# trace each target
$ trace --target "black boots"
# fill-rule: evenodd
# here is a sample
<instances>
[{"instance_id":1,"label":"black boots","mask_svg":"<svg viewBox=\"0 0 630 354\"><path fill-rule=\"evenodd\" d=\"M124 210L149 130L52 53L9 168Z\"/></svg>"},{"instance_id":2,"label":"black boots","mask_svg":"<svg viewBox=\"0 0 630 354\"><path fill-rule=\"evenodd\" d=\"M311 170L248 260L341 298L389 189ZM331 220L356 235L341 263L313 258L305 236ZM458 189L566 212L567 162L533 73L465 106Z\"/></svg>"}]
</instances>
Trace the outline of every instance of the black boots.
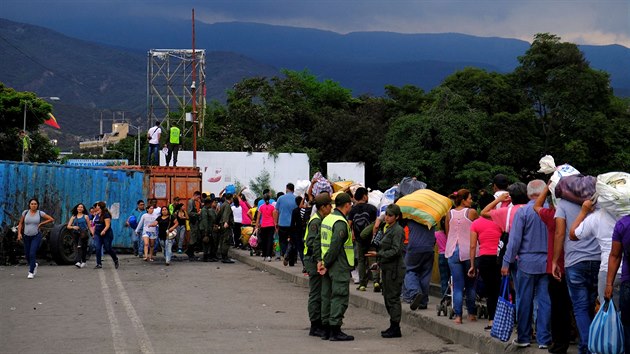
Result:
<instances>
[{"instance_id":1,"label":"black boots","mask_svg":"<svg viewBox=\"0 0 630 354\"><path fill-rule=\"evenodd\" d=\"M321 321L314 321L312 322L311 323L311 328L310 326L309 336L322 337L326 334L326 332L323 327L321 323Z\"/></svg>"},{"instance_id":2,"label":"black boots","mask_svg":"<svg viewBox=\"0 0 630 354\"><path fill-rule=\"evenodd\" d=\"M322 334L321 339L324 340L329 340L331 335L331 326L327 325L322 325Z\"/></svg>"},{"instance_id":3,"label":"black boots","mask_svg":"<svg viewBox=\"0 0 630 354\"><path fill-rule=\"evenodd\" d=\"M390 327L386 330L381 332L381 336L384 338L399 338L402 336L399 324L399 322L390 321Z\"/></svg>"},{"instance_id":4,"label":"black boots","mask_svg":"<svg viewBox=\"0 0 630 354\"><path fill-rule=\"evenodd\" d=\"M350 335L348 335L341 331L340 326L330 326L330 336L329 340L332 341L353 341L354 337Z\"/></svg>"}]
</instances>

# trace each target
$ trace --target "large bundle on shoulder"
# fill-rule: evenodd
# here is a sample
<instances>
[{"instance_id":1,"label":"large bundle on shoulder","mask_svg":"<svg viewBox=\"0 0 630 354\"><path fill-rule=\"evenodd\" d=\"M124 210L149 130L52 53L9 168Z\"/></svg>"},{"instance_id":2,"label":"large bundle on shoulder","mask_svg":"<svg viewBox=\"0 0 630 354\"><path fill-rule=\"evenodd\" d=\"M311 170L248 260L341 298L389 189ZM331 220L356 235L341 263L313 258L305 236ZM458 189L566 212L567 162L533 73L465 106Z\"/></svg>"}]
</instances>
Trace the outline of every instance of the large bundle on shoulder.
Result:
<instances>
[{"instance_id":1,"label":"large bundle on shoulder","mask_svg":"<svg viewBox=\"0 0 630 354\"><path fill-rule=\"evenodd\" d=\"M539 160L540 168L538 171L539 173L552 174L550 178L549 190L551 193L554 204L556 204L556 196L555 194L556 186L560 180L564 177L579 174L580 172L572 166L568 164L564 164L556 167L554 159L551 155L546 155Z\"/></svg>"},{"instance_id":2,"label":"large bundle on shoulder","mask_svg":"<svg viewBox=\"0 0 630 354\"><path fill-rule=\"evenodd\" d=\"M620 218L626 215L630 215L630 174L623 172L611 172L609 173L602 174L597 177L596 190L598 197L597 201L600 206L618 218Z\"/></svg>"},{"instance_id":3,"label":"large bundle on shoulder","mask_svg":"<svg viewBox=\"0 0 630 354\"><path fill-rule=\"evenodd\" d=\"M402 213L403 218L411 219L430 228L436 226L452 207L452 201L447 197L428 189L420 189L399 199L396 203L400 208Z\"/></svg>"},{"instance_id":4,"label":"large bundle on shoulder","mask_svg":"<svg viewBox=\"0 0 630 354\"><path fill-rule=\"evenodd\" d=\"M587 176L579 174L562 177L555 187L555 197L557 198L566 200L581 205L586 200L592 199L595 193L597 179L593 176Z\"/></svg>"}]
</instances>

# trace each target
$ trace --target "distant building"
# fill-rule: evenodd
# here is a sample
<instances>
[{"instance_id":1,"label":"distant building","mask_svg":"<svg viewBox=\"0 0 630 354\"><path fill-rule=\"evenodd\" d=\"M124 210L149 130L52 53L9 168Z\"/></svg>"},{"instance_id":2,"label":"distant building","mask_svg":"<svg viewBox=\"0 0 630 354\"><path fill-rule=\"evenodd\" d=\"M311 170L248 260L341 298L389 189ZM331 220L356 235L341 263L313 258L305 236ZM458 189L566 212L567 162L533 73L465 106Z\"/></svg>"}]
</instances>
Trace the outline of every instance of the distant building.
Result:
<instances>
[{"instance_id":1,"label":"distant building","mask_svg":"<svg viewBox=\"0 0 630 354\"><path fill-rule=\"evenodd\" d=\"M112 123L112 132L103 134L103 136L96 140L84 141L79 143L81 153L89 153L100 154L104 153L107 146L116 144L120 141L128 136L129 130L129 123Z\"/></svg>"}]
</instances>

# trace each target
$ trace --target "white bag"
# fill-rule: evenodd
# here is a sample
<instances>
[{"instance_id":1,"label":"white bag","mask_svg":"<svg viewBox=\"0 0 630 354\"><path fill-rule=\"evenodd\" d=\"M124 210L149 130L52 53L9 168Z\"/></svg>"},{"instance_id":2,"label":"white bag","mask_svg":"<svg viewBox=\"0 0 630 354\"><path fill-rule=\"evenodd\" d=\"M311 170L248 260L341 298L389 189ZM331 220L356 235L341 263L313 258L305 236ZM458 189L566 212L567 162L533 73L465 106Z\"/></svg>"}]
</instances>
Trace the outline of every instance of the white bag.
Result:
<instances>
[{"instance_id":1,"label":"white bag","mask_svg":"<svg viewBox=\"0 0 630 354\"><path fill-rule=\"evenodd\" d=\"M297 196L304 196L310 186L311 182L307 180L297 180L296 184L295 185L295 189L294 194Z\"/></svg>"},{"instance_id":2,"label":"white bag","mask_svg":"<svg viewBox=\"0 0 630 354\"><path fill-rule=\"evenodd\" d=\"M556 204L555 191L556 186L560 179L565 176L574 175L581 173L572 166L568 164L564 164L560 166L556 167L554 159L551 155L546 155L539 160L540 168L537 172L548 174L553 174L550 179L549 189L551 193L554 204Z\"/></svg>"},{"instance_id":3,"label":"white bag","mask_svg":"<svg viewBox=\"0 0 630 354\"><path fill-rule=\"evenodd\" d=\"M611 172L609 173L602 174L597 177L596 190L598 197L597 201L600 206L608 211L618 219L626 215L630 215L630 174L623 172Z\"/></svg>"},{"instance_id":4,"label":"white bag","mask_svg":"<svg viewBox=\"0 0 630 354\"><path fill-rule=\"evenodd\" d=\"M379 204L378 210L378 214L379 216L384 213L388 205L393 204L398 190L398 185L396 185L385 191L381 200Z\"/></svg>"},{"instance_id":5,"label":"white bag","mask_svg":"<svg viewBox=\"0 0 630 354\"><path fill-rule=\"evenodd\" d=\"M368 203L374 206L378 209L380 203L384 193L379 190L374 190L369 192L368 197Z\"/></svg>"},{"instance_id":6,"label":"white bag","mask_svg":"<svg viewBox=\"0 0 630 354\"><path fill-rule=\"evenodd\" d=\"M241 194L243 194L245 196L247 203L251 206L253 206L256 198L256 194L247 187L246 187L242 189Z\"/></svg>"}]
</instances>

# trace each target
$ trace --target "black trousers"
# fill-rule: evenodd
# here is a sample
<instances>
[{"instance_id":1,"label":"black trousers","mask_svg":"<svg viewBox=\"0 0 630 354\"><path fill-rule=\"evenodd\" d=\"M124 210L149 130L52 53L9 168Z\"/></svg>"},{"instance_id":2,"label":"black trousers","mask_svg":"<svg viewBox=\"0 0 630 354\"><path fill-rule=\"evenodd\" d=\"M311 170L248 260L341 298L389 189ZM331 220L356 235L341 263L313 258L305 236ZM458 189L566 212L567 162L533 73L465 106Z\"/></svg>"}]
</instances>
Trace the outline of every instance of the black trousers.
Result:
<instances>
[{"instance_id":1,"label":"black trousers","mask_svg":"<svg viewBox=\"0 0 630 354\"><path fill-rule=\"evenodd\" d=\"M564 347L568 348L570 339L572 307L565 276L563 275L561 281L556 280L552 275L548 275L549 279L548 290L551 303L551 333L554 346L559 347Z\"/></svg>"},{"instance_id":2,"label":"black trousers","mask_svg":"<svg viewBox=\"0 0 630 354\"><path fill-rule=\"evenodd\" d=\"M81 262L85 263L86 261L87 254L88 248L88 243L89 237L84 239L81 239L79 233L77 232L72 232L74 246L75 248L75 262Z\"/></svg>"},{"instance_id":3,"label":"black trousers","mask_svg":"<svg viewBox=\"0 0 630 354\"><path fill-rule=\"evenodd\" d=\"M493 320L496 311L496 307L500 290L501 278L501 274L500 267L497 263L497 255L488 255L486 256L481 256L477 258L477 265L481 279L482 278L486 294L487 300L488 316L489 320Z\"/></svg>"},{"instance_id":4,"label":"black trousers","mask_svg":"<svg viewBox=\"0 0 630 354\"><path fill-rule=\"evenodd\" d=\"M264 227L260 229L259 238L259 247L262 251L262 257L274 257L273 246L273 236L274 238L275 227L271 226L272 227Z\"/></svg>"}]
</instances>

